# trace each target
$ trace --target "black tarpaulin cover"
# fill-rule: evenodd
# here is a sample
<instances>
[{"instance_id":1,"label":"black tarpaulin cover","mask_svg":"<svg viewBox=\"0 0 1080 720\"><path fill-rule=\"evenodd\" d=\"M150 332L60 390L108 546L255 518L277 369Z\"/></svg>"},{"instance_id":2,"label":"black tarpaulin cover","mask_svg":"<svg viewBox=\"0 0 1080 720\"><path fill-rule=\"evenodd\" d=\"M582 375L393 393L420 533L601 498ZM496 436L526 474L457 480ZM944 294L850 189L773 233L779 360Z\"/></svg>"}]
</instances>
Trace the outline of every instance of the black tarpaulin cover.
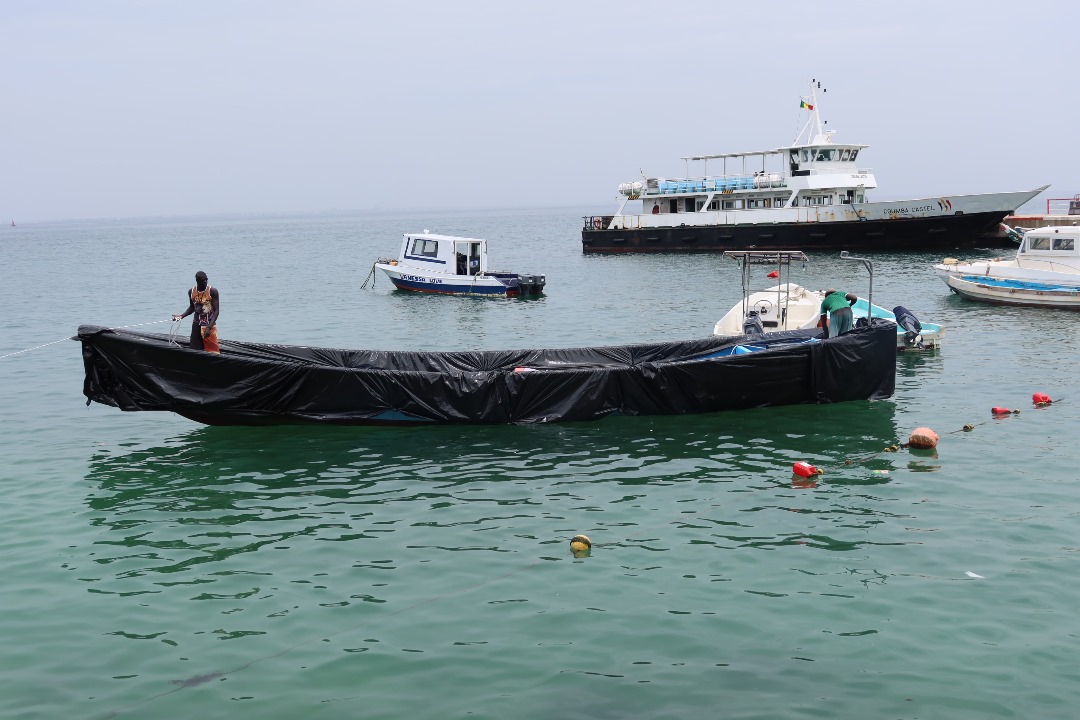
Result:
<instances>
[{"instance_id":1,"label":"black tarpaulin cover","mask_svg":"<svg viewBox=\"0 0 1080 720\"><path fill-rule=\"evenodd\" d=\"M894 391L896 325L876 319L873 325L836 338L816 339L819 330L801 330L753 336L590 348L490 351L431 352L348 350L222 341L220 356L171 342L167 336L84 325L79 328L85 370L84 395L90 400L125 410L167 410L207 424L229 425L314 422L344 424L481 423L525 423L596 419L609 415L684 414L777 405L887 398Z\"/></svg>"}]
</instances>

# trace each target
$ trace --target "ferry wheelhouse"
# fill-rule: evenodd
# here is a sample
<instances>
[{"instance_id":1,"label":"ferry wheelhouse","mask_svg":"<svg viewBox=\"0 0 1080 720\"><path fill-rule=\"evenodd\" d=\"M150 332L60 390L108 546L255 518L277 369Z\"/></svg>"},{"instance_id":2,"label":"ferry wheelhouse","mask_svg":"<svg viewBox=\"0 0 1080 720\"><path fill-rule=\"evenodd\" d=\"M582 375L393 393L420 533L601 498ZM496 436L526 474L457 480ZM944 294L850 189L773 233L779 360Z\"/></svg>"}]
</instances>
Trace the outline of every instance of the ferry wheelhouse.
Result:
<instances>
[{"instance_id":1,"label":"ferry wheelhouse","mask_svg":"<svg viewBox=\"0 0 1080 720\"><path fill-rule=\"evenodd\" d=\"M866 145L835 143L820 114L818 95L819 83L811 83L810 94L800 102L810 115L791 145L764 151L691 156L683 161L704 163L702 176L673 179L653 177L620 185L621 204L614 215L585 216L581 242L585 253L652 252L691 252L800 247L804 249L907 250L993 244L1004 246L1010 242L996 232L1000 221L1049 186L1028 191L948 196L873 203L868 192L879 187L873 171L862 163ZM628 204L641 201L639 213L627 212ZM720 174L709 174L710 167L720 166Z\"/></svg>"}]
</instances>

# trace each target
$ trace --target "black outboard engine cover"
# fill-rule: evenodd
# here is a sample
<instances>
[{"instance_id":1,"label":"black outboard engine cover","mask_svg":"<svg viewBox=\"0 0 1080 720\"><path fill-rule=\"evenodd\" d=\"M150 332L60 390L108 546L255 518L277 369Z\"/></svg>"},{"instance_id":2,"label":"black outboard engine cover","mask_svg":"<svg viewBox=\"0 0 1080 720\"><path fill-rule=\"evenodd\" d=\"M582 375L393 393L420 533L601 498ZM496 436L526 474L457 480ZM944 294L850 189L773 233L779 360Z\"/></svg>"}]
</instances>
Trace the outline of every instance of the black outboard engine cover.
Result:
<instances>
[{"instance_id":1,"label":"black outboard engine cover","mask_svg":"<svg viewBox=\"0 0 1080 720\"><path fill-rule=\"evenodd\" d=\"M916 316L908 310L902 306L896 306L893 311L897 324L904 328L905 332L905 344L909 347L916 347L923 348L922 338L920 334L922 327Z\"/></svg>"},{"instance_id":2,"label":"black outboard engine cover","mask_svg":"<svg viewBox=\"0 0 1080 720\"><path fill-rule=\"evenodd\" d=\"M743 331L744 335L759 335L764 333L763 324L756 310L749 310L743 324Z\"/></svg>"}]
</instances>

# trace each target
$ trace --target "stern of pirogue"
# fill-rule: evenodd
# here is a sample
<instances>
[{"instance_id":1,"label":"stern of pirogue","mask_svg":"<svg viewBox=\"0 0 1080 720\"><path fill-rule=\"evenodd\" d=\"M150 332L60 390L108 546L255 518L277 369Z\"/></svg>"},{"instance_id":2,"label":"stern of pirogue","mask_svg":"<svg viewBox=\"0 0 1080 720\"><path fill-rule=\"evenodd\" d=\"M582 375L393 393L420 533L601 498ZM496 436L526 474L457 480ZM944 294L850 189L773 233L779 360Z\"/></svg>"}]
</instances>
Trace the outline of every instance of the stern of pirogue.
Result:
<instances>
[{"instance_id":1,"label":"stern of pirogue","mask_svg":"<svg viewBox=\"0 0 1080 720\"><path fill-rule=\"evenodd\" d=\"M871 202L867 192L878 187L873 171L860 162L865 145L835 143L820 115L817 93L821 83L811 83L810 94L799 103L810 115L792 145L764 151L691 156L682 160L705 163L702 176L673 179L650 177L620 185L621 204L614 215L585 216L581 242L585 253L660 252L707 252L746 249L799 248L805 250L908 250L1013 244L997 230L1002 219L1049 187L1027 191L943 196L901 201ZM625 212L630 201L641 201L638 214ZM721 164L721 174L709 174L709 162Z\"/></svg>"}]
</instances>

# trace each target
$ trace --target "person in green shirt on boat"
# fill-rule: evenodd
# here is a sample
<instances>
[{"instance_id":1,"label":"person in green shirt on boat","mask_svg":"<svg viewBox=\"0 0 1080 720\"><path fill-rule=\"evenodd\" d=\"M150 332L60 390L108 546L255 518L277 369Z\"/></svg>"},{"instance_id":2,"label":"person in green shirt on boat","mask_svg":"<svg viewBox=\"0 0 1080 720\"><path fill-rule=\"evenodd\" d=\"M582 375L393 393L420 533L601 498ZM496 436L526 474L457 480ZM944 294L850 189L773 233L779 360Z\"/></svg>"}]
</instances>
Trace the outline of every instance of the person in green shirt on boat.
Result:
<instances>
[{"instance_id":1,"label":"person in green shirt on boat","mask_svg":"<svg viewBox=\"0 0 1080 720\"><path fill-rule=\"evenodd\" d=\"M828 329L828 337L835 337L853 329L853 313L850 307L858 301L858 296L851 293L845 293L832 289L826 291L825 296L820 306L820 326Z\"/></svg>"}]
</instances>

